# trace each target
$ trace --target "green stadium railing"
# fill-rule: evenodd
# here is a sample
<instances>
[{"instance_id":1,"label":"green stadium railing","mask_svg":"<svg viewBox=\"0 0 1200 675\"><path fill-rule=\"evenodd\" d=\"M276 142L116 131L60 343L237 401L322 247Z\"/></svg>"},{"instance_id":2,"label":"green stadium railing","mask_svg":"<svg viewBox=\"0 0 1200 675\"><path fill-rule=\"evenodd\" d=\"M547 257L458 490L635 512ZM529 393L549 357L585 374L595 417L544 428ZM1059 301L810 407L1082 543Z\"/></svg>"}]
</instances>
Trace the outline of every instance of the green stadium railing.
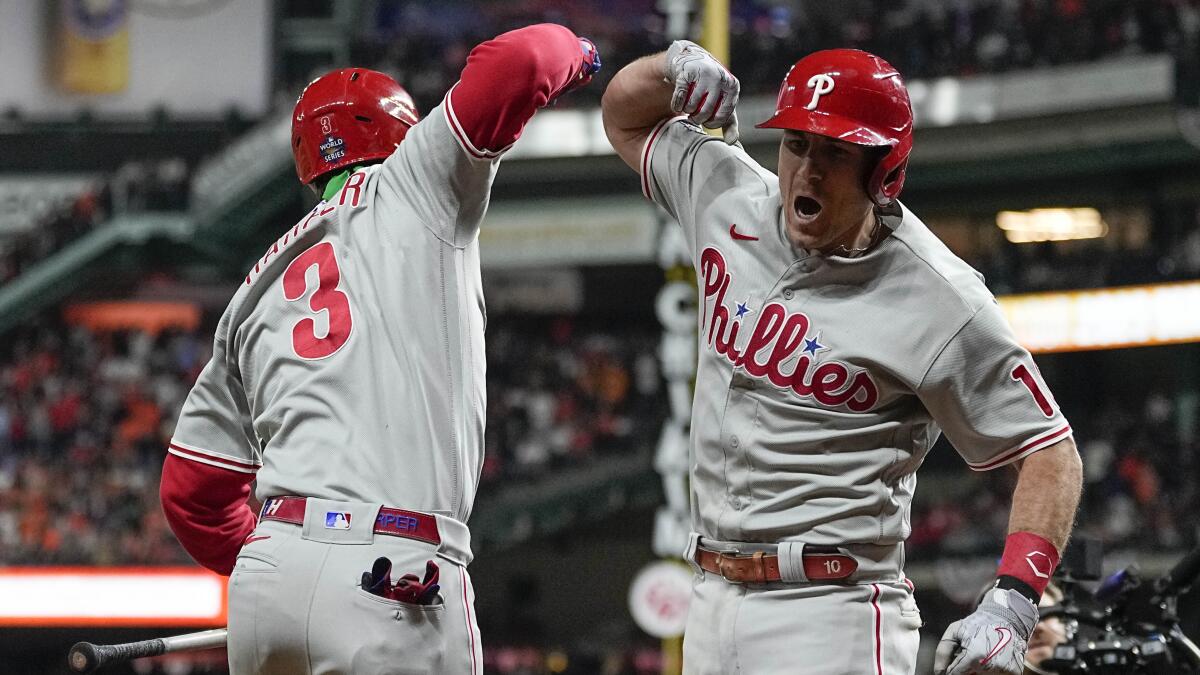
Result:
<instances>
[{"instance_id":1,"label":"green stadium railing","mask_svg":"<svg viewBox=\"0 0 1200 675\"><path fill-rule=\"evenodd\" d=\"M159 214L147 213L114 218L44 259L10 282L0 287L0 334L4 333L45 308L70 296L92 282L94 276L87 271L100 262L111 259L118 250L127 247L139 247L152 238L165 238L183 243L191 242L194 224L186 214Z\"/></svg>"}]
</instances>

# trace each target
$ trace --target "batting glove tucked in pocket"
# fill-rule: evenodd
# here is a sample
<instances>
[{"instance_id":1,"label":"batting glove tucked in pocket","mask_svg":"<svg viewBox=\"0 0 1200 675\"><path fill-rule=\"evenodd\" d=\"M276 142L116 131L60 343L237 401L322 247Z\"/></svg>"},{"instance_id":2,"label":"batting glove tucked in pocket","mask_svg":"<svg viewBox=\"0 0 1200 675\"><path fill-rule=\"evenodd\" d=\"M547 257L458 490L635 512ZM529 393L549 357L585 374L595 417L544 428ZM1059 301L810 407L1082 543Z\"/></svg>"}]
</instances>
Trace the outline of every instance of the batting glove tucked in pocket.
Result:
<instances>
[{"instance_id":1,"label":"batting glove tucked in pocket","mask_svg":"<svg viewBox=\"0 0 1200 675\"><path fill-rule=\"evenodd\" d=\"M1019 675L1023 672L1028 640L1039 618L1038 608L1027 598L1013 589L990 589L974 613L949 625L936 650L934 669L935 675Z\"/></svg>"},{"instance_id":2,"label":"batting glove tucked in pocket","mask_svg":"<svg viewBox=\"0 0 1200 675\"><path fill-rule=\"evenodd\" d=\"M668 84L673 84L674 88L671 104L672 111L688 116L689 121L713 129L729 127L735 121L734 112L740 93L740 83L716 58L695 43L684 40L676 40L666 52L666 76Z\"/></svg>"}]
</instances>

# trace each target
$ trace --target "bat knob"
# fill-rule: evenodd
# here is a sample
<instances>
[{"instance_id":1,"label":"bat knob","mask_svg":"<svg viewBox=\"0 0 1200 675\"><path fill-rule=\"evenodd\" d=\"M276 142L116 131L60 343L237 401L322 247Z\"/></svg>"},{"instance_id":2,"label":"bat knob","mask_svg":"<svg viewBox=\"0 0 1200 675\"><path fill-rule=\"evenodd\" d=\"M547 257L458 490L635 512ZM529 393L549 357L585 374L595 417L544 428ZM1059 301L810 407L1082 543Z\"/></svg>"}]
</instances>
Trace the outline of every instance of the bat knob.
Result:
<instances>
[{"instance_id":1,"label":"bat knob","mask_svg":"<svg viewBox=\"0 0 1200 675\"><path fill-rule=\"evenodd\" d=\"M72 671L80 673L90 673L98 666L98 659L94 645L88 642L79 642L71 647L68 656L68 662Z\"/></svg>"}]
</instances>

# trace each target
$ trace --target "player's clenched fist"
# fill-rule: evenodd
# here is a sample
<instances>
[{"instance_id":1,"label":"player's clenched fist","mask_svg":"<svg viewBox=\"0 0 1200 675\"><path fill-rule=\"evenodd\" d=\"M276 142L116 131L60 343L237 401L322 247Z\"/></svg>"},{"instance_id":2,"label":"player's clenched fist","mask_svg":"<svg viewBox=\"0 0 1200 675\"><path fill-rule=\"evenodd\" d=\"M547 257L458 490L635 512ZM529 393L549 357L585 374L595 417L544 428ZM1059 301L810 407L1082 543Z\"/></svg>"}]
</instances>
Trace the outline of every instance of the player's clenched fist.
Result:
<instances>
[{"instance_id":1,"label":"player's clenched fist","mask_svg":"<svg viewBox=\"0 0 1200 675\"><path fill-rule=\"evenodd\" d=\"M1038 608L1027 598L1017 591L997 588L989 590L974 613L948 626L937 648L934 666L935 675L988 675L992 674L1019 675L1023 672L1028 640L1039 618Z\"/></svg>"},{"instance_id":2,"label":"player's clenched fist","mask_svg":"<svg viewBox=\"0 0 1200 675\"><path fill-rule=\"evenodd\" d=\"M593 76L601 70L602 66L599 52L594 42L587 38L579 37L579 43L583 58L583 62L581 70L577 77L577 82L578 86L583 86L590 82Z\"/></svg>"},{"instance_id":3,"label":"player's clenched fist","mask_svg":"<svg viewBox=\"0 0 1200 675\"><path fill-rule=\"evenodd\" d=\"M666 76L668 83L675 85L670 107L674 112L686 115L694 123L710 128L724 128L730 126L740 91L740 85L737 79L712 55L695 43L684 40L676 40L666 52Z\"/></svg>"}]
</instances>

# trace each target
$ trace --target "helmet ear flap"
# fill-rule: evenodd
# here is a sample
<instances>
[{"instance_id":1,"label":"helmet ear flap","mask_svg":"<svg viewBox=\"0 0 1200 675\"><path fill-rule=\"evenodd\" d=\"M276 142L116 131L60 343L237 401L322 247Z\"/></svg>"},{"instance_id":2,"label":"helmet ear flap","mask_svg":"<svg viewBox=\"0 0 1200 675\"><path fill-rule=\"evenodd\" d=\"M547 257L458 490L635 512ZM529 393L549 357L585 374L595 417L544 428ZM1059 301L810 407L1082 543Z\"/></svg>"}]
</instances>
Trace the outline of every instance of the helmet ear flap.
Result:
<instances>
[{"instance_id":1,"label":"helmet ear flap","mask_svg":"<svg viewBox=\"0 0 1200 675\"><path fill-rule=\"evenodd\" d=\"M901 139L897 145L885 148L886 152L882 156L876 165L868 183L868 193L873 202L879 206L888 206L897 199L904 186L908 162L912 144L911 135Z\"/></svg>"},{"instance_id":2,"label":"helmet ear flap","mask_svg":"<svg viewBox=\"0 0 1200 675\"><path fill-rule=\"evenodd\" d=\"M889 189L895 181L897 169L891 147L883 146L882 147L870 148L872 161L865 175L864 186L865 191L872 202L878 206L886 206L893 201L898 190L893 191Z\"/></svg>"},{"instance_id":3,"label":"helmet ear flap","mask_svg":"<svg viewBox=\"0 0 1200 675\"><path fill-rule=\"evenodd\" d=\"M877 163L868 182L868 194L873 202L879 206L887 206L896 200L903 186L906 173L907 159L898 165L888 161L887 155L883 160Z\"/></svg>"}]
</instances>

